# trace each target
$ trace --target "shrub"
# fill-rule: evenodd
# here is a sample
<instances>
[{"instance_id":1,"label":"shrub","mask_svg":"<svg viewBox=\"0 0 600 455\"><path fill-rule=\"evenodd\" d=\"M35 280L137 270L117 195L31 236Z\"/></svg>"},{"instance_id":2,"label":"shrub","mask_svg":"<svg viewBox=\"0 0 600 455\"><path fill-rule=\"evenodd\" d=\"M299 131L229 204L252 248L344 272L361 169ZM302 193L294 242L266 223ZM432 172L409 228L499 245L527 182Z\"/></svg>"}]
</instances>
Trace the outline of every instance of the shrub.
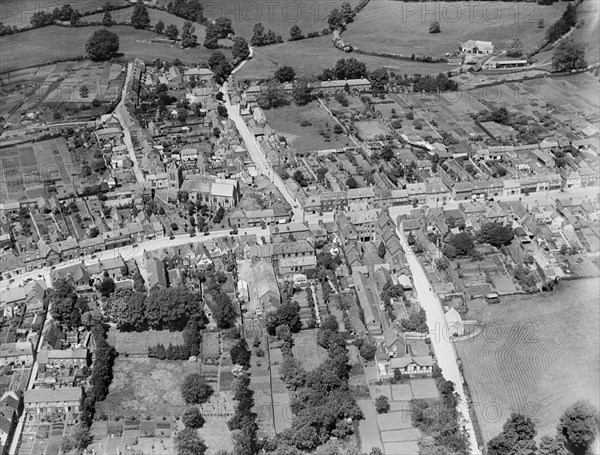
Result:
<instances>
[{"instance_id":1,"label":"shrub","mask_svg":"<svg viewBox=\"0 0 600 455\"><path fill-rule=\"evenodd\" d=\"M375 399L375 408L378 414L387 413L390 409L390 405L387 397L383 395L380 396Z\"/></svg>"}]
</instances>

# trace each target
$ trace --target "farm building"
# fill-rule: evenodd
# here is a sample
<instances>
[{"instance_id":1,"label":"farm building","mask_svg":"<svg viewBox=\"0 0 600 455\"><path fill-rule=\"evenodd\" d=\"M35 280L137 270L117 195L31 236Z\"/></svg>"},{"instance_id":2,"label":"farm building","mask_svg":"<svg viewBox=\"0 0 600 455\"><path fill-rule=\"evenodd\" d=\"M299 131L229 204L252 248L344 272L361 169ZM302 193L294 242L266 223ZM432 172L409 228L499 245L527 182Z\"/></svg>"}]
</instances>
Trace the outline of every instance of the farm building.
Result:
<instances>
[{"instance_id":1,"label":"farm building","mask_svg":"<svg viewBox=\"0 0 600 455\"><path fill-rule=\"evenodd\" d=\"M468 40L460 45L459 51L462 52L472 54L492 54L494 50L494 47L492 43L487 41Z\"/></svg>"},{"instance_id":2,"label":"farm building","mask_svg":"<svg viewBox=\"0 0 600 455\"><path fill-rule=\"evenodd\" d=\"M524 60L510 60L494 61L489 63L489 66L497 69L514 68L526 67L528 65L528 61L523 59Z\"/></svg>"}]
</instances>

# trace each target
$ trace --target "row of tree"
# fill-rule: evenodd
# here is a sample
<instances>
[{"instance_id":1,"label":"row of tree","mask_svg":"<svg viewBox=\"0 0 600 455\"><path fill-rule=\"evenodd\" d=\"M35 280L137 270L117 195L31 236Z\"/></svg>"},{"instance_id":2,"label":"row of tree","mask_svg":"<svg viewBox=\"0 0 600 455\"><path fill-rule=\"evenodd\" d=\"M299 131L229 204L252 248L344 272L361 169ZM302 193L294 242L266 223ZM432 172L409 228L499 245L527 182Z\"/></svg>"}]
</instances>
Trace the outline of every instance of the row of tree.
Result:
<instances>
[{"instance_id":1,"label":"row of tree","mask_svg":"<svg viewBox=\"0 0 600 455\"><path fill-rule=\"evenodd\" d=\"M541 455L567 455L571 453L577 455L584 455L588 453L597 437L600 423L597 409L589 402L585 400L580 400L568 408L559 419L556 436L543 435L537 445L535 439L537 431L531 418L521 414L513 413L504 425L501 433L489 441L487 445L487 455L532 455L537 453Z\"/></svg>"},{"instance_id":2,"label":"row of tree","mask_svg":"<svg viewBox=\"0 0 600 455\"><path fill-rule=\"evenodd\" d=\"M280 375L290 390L294 392L291 407L294 416L291 428L279 435L277 441L279 446L292 446L302 450L312 450L334 437L342 439L353 433L353 422L364 417L349 389L348 380L349 360L344 337L338 333L338 321L331 315L322 324L318 333L318 343L328 351L328 359L312 371L306 372L292 354L293 339L288 325L282 325L277 328L277 336L282 342L283 361L280 368Z\"/></svg>"}]
</instances>

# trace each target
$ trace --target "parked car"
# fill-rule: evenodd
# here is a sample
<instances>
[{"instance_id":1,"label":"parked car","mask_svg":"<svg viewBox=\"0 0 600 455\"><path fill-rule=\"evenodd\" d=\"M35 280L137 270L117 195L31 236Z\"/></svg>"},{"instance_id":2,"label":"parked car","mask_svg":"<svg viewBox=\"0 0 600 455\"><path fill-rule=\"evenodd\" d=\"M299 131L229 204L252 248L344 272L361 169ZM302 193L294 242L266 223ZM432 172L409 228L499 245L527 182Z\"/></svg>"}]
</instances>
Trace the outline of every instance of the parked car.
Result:
<instances>
[{"instance_id":1,"label":"parked car","mask_svg":"<svg viewBox=\"0 0 600 455\"><path fill-rule=\"evenodd\" d=\"M206 236L210 235L210 231L209 233L208 231L204 233L204 236Z\"/></svg>"},{"instance_id":2,"label":"parked car","mask_svg":"<svg viewBox=\"0 0 600 455\"><path fill-rule=\"evenodd\" d=\"M238 234L238 230L236 229L234 229L230 231L229 234L232 235L236 235Z\"/></svg>"}]
</instances>

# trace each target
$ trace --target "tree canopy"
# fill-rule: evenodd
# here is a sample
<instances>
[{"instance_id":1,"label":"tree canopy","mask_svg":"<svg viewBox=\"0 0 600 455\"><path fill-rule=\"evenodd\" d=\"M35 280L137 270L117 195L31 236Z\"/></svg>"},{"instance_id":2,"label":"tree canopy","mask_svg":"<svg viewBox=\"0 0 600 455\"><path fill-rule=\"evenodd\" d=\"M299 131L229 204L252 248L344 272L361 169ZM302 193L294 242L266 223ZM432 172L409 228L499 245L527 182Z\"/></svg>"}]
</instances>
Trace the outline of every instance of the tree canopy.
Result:
<instances>
[{"instance_id":1,"label":"tree canopy","mask_svg":"<svg viewBox=\"0 0 600 455\"><path fill-rule=\"evenodd\" d=\"M510 225L504 225L500 223L491 222L489 223L485 223L481 228L479 234L479 241L483 243L488 243L496 247L499 247L503 245L509 245L512 241L514 237L514 231Z\"/></svg>"},{"instance_id":2,"label":"tree canopy","mask_svg":"<svg viewBox=\"0 0 600 455\"><path fill-rule=\"evenodd\" d=\"M95 31L86 43L86 52L89 58L94 61L103 61L111 59L119 51L119 37L115 34L107 30L103 29Z\"/></svg>"},{"instance_id":3,"label":"tree canopy","mask_svg":"<svg viewBox=\"0 0 600 455\"><path fill-rule=\"evenodd\" d=\"M198 373L191 373L186 376L183 381L180 388L181 394L185 402L189 404L200 404L206 402L213 392L212 387L208 384L203 376Z\"/></svg>"},{"instance_id":4,"label":"tree canopy","mask_svg":"<svg viewBox=\"0 0 600 455\"><path fill-rule=\"evenodd\" d=\"M284 65L277 69L275 73L275 77L279 82L283 83L287 82L291 82L295 79L296 74L295 70L290 66L286 66Z\"/></svg>"},{"instance_id":5,"label":"tree canopy","mask_svg":"<svg viewBox=\"0 0 600 455\"><path fill-rule=\"evenodd\" d=\"M134 6L131 18L131 23L135 29L143 29L147 28L150 24L150 17L146 7L143 2L139 0Z\"/></svg>"},{"instance_id":6,"label":"tree canopy","mask_svg":"<svg viewBox=\"0 0 600 455\"><path fill-rule=\"evenodd\" d=\"M582 69L586 67L587 63L585 59L585 48L583 43L574 41L571 39L564 39L555 48L552 59L552 68L557 71L566 71Z\"/></svg>"},{"instance_id":7,"label":"tree canopy","mask_svg":"<svg viewBox=\"0 0 600 455\"><path fill-rule=\"evenodd\" d=\"M559 421L558 428L558 434L565 438L568 448L576 455L581 455L586 453L598 435L598 429L600 426L600 421L598 411L588 400L580 400L575 403L565 410Z\"/></svg>"}]
</instances>

